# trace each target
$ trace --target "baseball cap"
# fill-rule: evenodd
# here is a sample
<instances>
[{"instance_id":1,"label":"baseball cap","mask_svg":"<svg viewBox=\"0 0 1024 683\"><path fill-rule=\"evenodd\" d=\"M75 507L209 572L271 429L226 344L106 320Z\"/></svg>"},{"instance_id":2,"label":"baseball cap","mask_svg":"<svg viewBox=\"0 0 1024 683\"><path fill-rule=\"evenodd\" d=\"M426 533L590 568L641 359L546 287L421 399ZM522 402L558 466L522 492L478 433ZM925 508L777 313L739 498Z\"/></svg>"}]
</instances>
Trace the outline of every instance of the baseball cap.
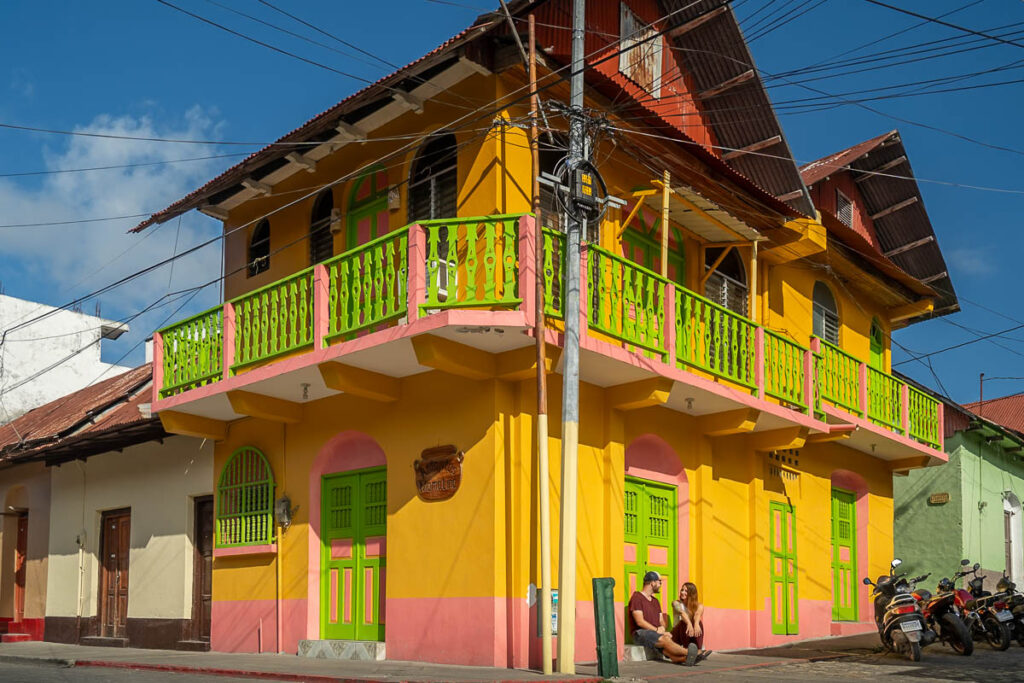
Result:
<instances>
[{"instance_id":1,"label":"baseball cap","mask_svg":"<svg viewBox=\"0 0 1024 683\"><path fill-rule=\"evenodd\" d=\"M648 571L644 576L643 582L645 584L660 580L662 579L659 573L655 571Z\"/></svg>"}]
</instances>

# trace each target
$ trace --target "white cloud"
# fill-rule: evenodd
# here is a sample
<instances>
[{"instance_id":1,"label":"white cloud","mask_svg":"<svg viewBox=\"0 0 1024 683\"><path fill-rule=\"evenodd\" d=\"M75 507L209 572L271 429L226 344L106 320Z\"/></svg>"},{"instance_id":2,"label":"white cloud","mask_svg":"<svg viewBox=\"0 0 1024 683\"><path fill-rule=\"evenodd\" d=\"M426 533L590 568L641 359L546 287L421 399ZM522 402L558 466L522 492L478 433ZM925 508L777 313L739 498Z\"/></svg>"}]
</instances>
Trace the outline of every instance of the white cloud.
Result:
<instances>
[{"instance_id":1,"label":"white cloud","mask_svg":"<svg viewBox=\"0 0 1024 683\"><path fill-rule=\"evenodd\" d=\"M126 233L139 219L30 228L0 228L0 257L7 262L4 285L8 294L59 305L170 256L177 238L179 252L219 234L220 224L194 212L181 219L179 236L177 219L135 235ZM157 212L205 182L226 163L224 159L144 166L80 173L67 173L18 179L0 179L0 224L38 223ZM70 136L44 152L44 168L50 170L132 164L216 155L219 150L214 146ZM217 139L220 126L214 114L197 106L187 110L176 124L157 123L151 116L99 116L78 131L132 136L204 140ZM147 307L168 291L169 270L167 266L101 296L104 317L122 318ZM193 286L215 279L220 273L220 244L216 244L175 262L171 291ZM180 301L131 322L132 333L116 344L114 359L158 326ZM214 284L174 318L182 318L201 304L208 306L219 300L219 286ZM125 362L140 362L142 350L138 350ZM92 312L93 303L87 302L85 312Z\"/></svg>"},{"instance_id":2,"label":"white cloud","mask_svg":"<svg viewBox=\"0 0 1024 683\"><path fill-rule=\"evenodd\" d=\"M996 266L992 257L987 248L971 247L960 247L946 250L945 257L954 270L965 275L983 275L992 273Z\"/></svg>"}]
</instances>

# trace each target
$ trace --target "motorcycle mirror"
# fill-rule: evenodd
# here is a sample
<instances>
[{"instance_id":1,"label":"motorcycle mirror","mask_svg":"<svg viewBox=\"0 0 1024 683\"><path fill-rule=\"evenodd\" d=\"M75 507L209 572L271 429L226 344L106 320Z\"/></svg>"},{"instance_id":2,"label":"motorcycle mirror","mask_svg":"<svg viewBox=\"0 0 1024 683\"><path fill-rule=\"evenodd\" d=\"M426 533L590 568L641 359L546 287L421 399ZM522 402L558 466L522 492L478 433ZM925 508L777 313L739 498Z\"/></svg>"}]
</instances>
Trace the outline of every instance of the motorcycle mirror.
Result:
<instances>
[{"instance_id":1,"label":"motorcycle mirror","mask_svg":"<svg viewBox=\"0 0 1024 683\"><path fill-rule=\"evenodd\" d=\"M975 563L973 567L974 571L978 571L980 568L980 563Z\"/></svg>"},{"instance_id":2,"label":"motorcycle mirror","mask_svg":"<svg viewBox=\"0 0 1024 683\"><path fill-rule=\"evenodd\" d=\"M901 560L897 558L892 561L891 566L894 569L898 567L902 564Z\"/></svg>"},{"instance_id":3,"label":"motorcycle mirror","mask_svg":"<svg viewBox=\"0 0 1024 683\"><path fill-rule=\"evenodd\" d=\"M871 585L872 583L868 577L864 577L863 581L861 582L865 585Z\"/></svg>"},{"instance_id":4,"label":"motorcycle mirror","mask_svg":"<svg viewBox=\"0 0 1024 683\"><path fill-rule=\"evenodd\" d=\"M960 562L961 566L968 566L970 563L968 559L965 559Z\"/></svg>"}]
</instances>

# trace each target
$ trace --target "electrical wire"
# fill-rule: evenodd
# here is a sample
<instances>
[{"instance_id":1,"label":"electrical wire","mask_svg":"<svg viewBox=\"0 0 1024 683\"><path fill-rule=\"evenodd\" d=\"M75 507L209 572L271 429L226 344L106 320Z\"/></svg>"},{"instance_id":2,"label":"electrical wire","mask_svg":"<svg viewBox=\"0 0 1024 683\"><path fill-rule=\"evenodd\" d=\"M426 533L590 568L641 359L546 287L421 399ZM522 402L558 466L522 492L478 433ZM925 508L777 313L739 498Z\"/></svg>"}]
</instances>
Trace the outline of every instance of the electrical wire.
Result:
<instances>
[{"instance_id":1,"label":"electrical wire","mask_svg":"<svg viewBox=\"0 0 1024 683\"><path fill-rule=\"evenodd\" d=\"M58 169L39 171L0 173L0 178L51 175L121 169L157 166L178 163L201 161L247 156L249 153L234 153L230 154L210 155L207 156L146 162L68 169Z\"/></svg>"},{"instance_id":2,"label":"electrical wire","mask_svg":"<svg viewBox=\"0 0 1024 683\"><path fill-rule=\"evenodd\" d=\"M1020 48L1024 48L1024 44L1006 40L988 33L974 30L955 24L943 21L940 19L928 16L907 10L876 0L865 0L866 2L924 20L930 23L934 23L966 33L986 38L990 40Z\"/></svg>"}]
</instances>

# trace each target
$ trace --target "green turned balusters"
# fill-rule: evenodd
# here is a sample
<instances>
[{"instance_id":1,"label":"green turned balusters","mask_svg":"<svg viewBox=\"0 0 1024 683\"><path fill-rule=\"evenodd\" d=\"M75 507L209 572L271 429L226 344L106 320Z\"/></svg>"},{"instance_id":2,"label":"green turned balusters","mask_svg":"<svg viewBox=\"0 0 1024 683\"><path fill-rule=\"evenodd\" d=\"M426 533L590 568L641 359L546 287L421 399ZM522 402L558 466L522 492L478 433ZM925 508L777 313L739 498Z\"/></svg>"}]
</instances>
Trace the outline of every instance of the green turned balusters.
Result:
<instances>
[{"instance_id":1,"label":"green turned balusters","mask_svg":"<svg viewBox=\"0 0 1024 683\"><path fill-rule=\"evenodd\" d=\"M484 225L485 233L485 242L484 265L485 275L483 299L486 303L496 301L495 289L496 288L495 271L497 258L496 251L496 235L497 223L487 221ZM476 224L466 224L467 236L476 230ZM467 297L470 285L476 283L467 283Z\"/></svg>"},{"instance_id":2,"label":"green turned balusters","mask_svg":"<svg viewBox=\"0 0 1024 683\"><path fill-rule=\"evenodd\" d=\"M623 285L623 295L621 301L621 312L616 308L620 324L614 325L613 330L626 340L636 341L638 337L636 330L640 313L637 292L637 284L634 279L635 275L634 271L623 264L615 264L622 273Z\"/></svg>"},{"instance_id":3,"label":"green turned balusters","mask_svg":"<svg viewBox=\"0 0 1024 683\"><path fill-rule=\"evenodd\" d=\"M445 266L447 270L447 301L454 303L458 302L458 248L458 224L453 224L446 229L447 255Z\"/></svg>"},{"instance_id":4,"label":"green turned balusters","mask_svg":"<svg viewBox=\"0 0 1024 683\"><path fill-rule=\"evenodd\" d=\"M395 314L397 308L395 294L395 275L394 242L388 241L385 246L384 258L386 265L385 270L384 285L386 289L385 294L381 298L387 300L386 313L389 317Z\"/></svg>"},{"instance_id":5,"label":"green turned balusters","mask_svg":"<svg viewBox=\"0 0 1024 683\"><path fill-rule=\"evenodd\" d=\"M478 243L477 226L473 224L466 224L466 241L467 247L465 267L466 271L465 300L468 302L477 300L476 294L480 284L478 281L478 251L479 247ZM482 288L486 293L487 287L486 280ZM484 253L485 272L487 255Z\"/></svg>"},{"instance_id":6,"label":"green turned balusters","mask_svg":"<svg viewBox=\"0 0 1024 683\"><path fill-rule=\"evenodd\" d=\"M427 237L426 295L426 302L429 304L437 304L439 300L440 259L439 252L439 234L440 230L439 226L433 225L423 226Z\"/></svg>"},{"instance_id":7,"label":"green turned balusters","mask_svg":"<svg viewBox=\"0 0 1024 683\"><path fill-rule=\"evenodd\" d=\"M337 332L342 333L347 332L350 328L350 298L351 296L349 278L349 260L344 260L339 264L338 307L336 316L337 322Z\"/></svg>"},{"instance_id":8,"label":"green turned balusters","mask_svg":"<svg viewBox=\"0 0 1024 683\"><path fill-rule=\"evenodd\" d=\"M666 300L667 293L666 290L667 284L660 281L657 285L657 310L656 314L657 328L657 346L662 352L663 360L667 355L667 336L665 332Z\"/></svg>"},{"instance_id":9,"label":"green turned balusters","mask_svg":"<svg viewBox=\"0 0 1024 683\"><path fill-rule=\"evenodd\" d=\"M373 276L374 321L382 319L384 314L384 310L385 296L383 291L384 279L384 244L378 243L373 250L374 265Z\"/></svg>"},{"instance_id":10,"label":"green turned balusters","mask_svg":"<svg viewBox=\"0 0 1024 683\"><path fill-rule=\"evenodd\" d=\"M366 325L371 323L373 318L374 292L373 286L374 278L374 263L372 250L365 250L363 253L363 276L361 296L362 305L362 317L361 324Z\"/></svg>"},{"instance_id":11,"label":"green turned balusters","mask_svg":"<svg viewBox=\"0 0 1024 683\"><path fill-rule=\"evenodd\" d=\"M514 219L506 219L503 223L504 246L503 255L504 282L501 302L506 303L514 301L518 294L516 285L518 265L518 242L515 228L519 222Z\"/></svg>"}]
</instances>

